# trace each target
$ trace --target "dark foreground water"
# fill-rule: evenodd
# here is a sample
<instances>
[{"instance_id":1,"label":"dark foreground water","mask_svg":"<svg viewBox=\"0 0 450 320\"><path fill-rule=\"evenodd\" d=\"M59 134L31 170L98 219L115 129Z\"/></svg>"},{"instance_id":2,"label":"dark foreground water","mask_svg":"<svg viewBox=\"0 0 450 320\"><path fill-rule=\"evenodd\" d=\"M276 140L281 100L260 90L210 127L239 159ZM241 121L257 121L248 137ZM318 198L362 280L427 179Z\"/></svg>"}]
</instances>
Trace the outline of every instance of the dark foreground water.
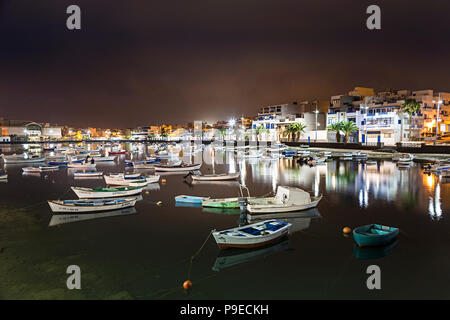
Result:
<instances>
[{"instance_id":1,"label":"dark foreground water","mask_svg":"<svg viewBox=\"0 0 450 320\"><path fill-rule=\"evenodd\" d=\"M367 166L356 162L335 160L318 167L302 166L287 158L265 163L255 159L234 161L233 153L216 153L216 160L233 159L230 164L214 164L215 171L241 170L243 181L253 196L268 194L279 185L297 186L324 196L317 209L310 211L310 218L290 219L294 232L288 239L266 248L254 250L219 251L212 236L190 265L190 259L199 249L212 229L224 229L236 226L242 220L238 212L217 212L194 207L175 207L174 196L183 194L219 197L238 196L238 183L212 183L190 184L184 182L183 174L162 174L167 183L153 184L134 209L102 215L89 215L91 219L82 221L76 218L52 219L52 213L45 201L49 199L65 199L76 198L69 186L104 186L104 179L75 180L69 169L38 175L23 175L19 165L4 166L9 176L8 181L0 184L0 298L5 299L325 299L450 298L450 265L449 184L444 180L424 174L417 164L409 169L400 169L390 161L381 161L377 165ZM369 223L379 223L399 227L401 231L398 241L389 247L361 252L355 249L353 239L342 234L343 226L353 227ZM68 290L66 286L66 267L77 264L81 269L82 290ZM381 268L381 290L367 290L367 266L374 264ZM98 169L107 172L123 172L125 155L113 164L98 164ZM187 294L182 287L182 283L189 278L194 286ZM204 164L201 172L212 172L211 165ZM137 144L124 146L128 149L143 149ZM204 153L211 154L208 147Z\"/></svg>"}]
</instances>

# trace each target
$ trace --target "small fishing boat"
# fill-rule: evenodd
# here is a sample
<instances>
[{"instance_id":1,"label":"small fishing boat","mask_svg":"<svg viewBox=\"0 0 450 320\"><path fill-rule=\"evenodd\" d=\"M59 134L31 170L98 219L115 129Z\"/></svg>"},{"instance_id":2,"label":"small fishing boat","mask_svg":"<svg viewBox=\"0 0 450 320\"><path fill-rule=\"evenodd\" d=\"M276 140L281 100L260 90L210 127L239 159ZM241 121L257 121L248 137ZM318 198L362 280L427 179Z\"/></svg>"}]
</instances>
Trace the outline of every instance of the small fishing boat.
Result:
<instances>
[{"instance_id":1,"label":"small fishing boat","mask_svg":"<svg viewBox=\"0 0 450 320\"><path fill-rule=\"evenodd\" d=\"M299 188L284 186L278 186L275 197L253 198L248 199L247 211L251 214L262 214L282 212L300 211L316 207L322 198L322 195L317 197L313 197L307 192Z\"/></svg>"},{"instance_id":2,"label":"small fishing boat","mask_svg":"<svg viewBox=\"0 0 450 320\"><path fill-rule=\"evenodd\" d=\"M33 163L44 162L46 159L46 157L42 157L35 155L31 155L31 156L27 154L18 155L12 154L14 155L3 155L2 153L1 157L2 157L5 164L14 164Z\"/></svg>"},{"instance_id":3,"label":"small fishing boat","mask_svg":"<svg viewBox=\"0 0 450 320\"><path fill-rule=\"evenodd\" d=\"M180 195L175 197L175 201L178 202L189 203L202 204L202 201L209 199L209 197L190 196L188 195Z\"/></svg>"},{"instance_id":4,"label":"small fishing boat","mask_svg":"<svg viewBox=\"0 0 450 320\"><path fill-rule=\"evenodd\" d=\"M222 208L240 208L240 207L237 196L233 198L222 198L210 199L202 201L202 205L203 207Z\"/></svg>"},{"instance_id":5,"label":"small fishing boat","mask_svg":"<svg viewBox=\"0 0 450 320\"><path fill-rule=\"evenodd\" d=\"M145 186L150 183L154 183L159 181L160 177L159 175L153 175L149 176L142 176L135 178L122 177L124 178L117 177L105 176L104 177L106 184L110 185L131 186Z\"/></svg>"},{"instance_id":6,"label":"small fishing boat","mask_svg":"<svg viewBox=\"0 0 450 320\"><path fill-rule=\"evenodd\" d=\"M81 171L77 171L73 173L74 177L99 177L103 175L103 172L93 171L89 171L85 172Z\"/></svg>"},{"instance_id":7,"label":"small fishing boat","mask_svg":"<svg viewBox=\"0 0 450 320\"><path fill-rule=\"evenodd\" d=\"M86 162L76 163L72 162L68 164L68 168L86 169L94 169L96 168L96 164L94 163L84 163Z\"/></svg>"},{"instance_id":8,"label":"small fishing boat","mask_svg":"<svg viewBox=\"0 0 450 320\"><path fill-rule=\"evenodd\" d=\"M122 150L118 151L111 151L110 150L109 155L118 155L125 154L128 152L125 150Z\"/></svg>"},{"instance_id":9,"label":"small fishing boat","mask_svg":"<svg viewBox=\"0 0 450 320\"><path fill-rule=\"evenodd\" d=\"M0 180L6 180L8 176L7 174L3 174L0 170Z\"/></svg>"},{"instance_id":10,"label":"small fishing boat","mask_svg":"<svg viewBox=\"0 0 450 320\"><path fill-rule=\"evenodd\" d=\"M138 178L142 176L141 173L118 173L116 174L112 173L108 176L115 178L126 178L133 179Z\"/></svg>"},{"instance_id":11,"label":"small fishing boat","mask_svg":"<svg viewBox=\"0 0 450 320\"><path fill-rule=\"evenodd\" d=\"M190 171L198 170L202 166L201 162L200 164L190 164L170 165L155 165L154 167L156 171L176 172L179 171L183 172Z\"/></svg>"},{"instance_id":12,"label":"small fishing boat","mask_svg":"<svg viewBox=\"0 0 450 320\"><path fill-rule=\"evenodd\" d=\"M59 170L59 166L39 166L40 171L50 171Z\"/></svg>"},{"instance_id":13,"label":"small fishing boat","mask_svg":"<svg viewBox=\"0 0 450 320\"><path fill-rule=\"evenodd\" d=\"M95 188L71 187L71 188L79 198L101 198L118 197L122 197L134 195L142 193L142 187L123 187L105 188L101 187Z\"/></svg>"},{"instance_id":14,"label":"small fishing boat","mask_svg":"<svg viewBox=\"0 0 450 320\"><path fill-rule=\"evenodd\" d=\"M398 161L398 163L409 163L413 161L414 157L414 155L406 153L404 155L403 153L400 157L391 159L394 161Z\"/></svg>"},{"instance_id":15,"label":"small fishing boat","mask_svg":"<svg viewBox=\"0 0 450 320\"><path fill-rule=\"evenodd\" d=\"M193 180L202 181L215 181L232 180L239 179L240 173L238 172L234 173L230 173L216 174L205 174L207 175L199 174L192 174L191 177Z\"/></svg>"},{"instance_id":16,"label":"small fishing boat","mask_svg":"<svg viewBox=\"0 0 450 320\"><path fill-rule=\"evenodd\" d=\"M50 166L64 166L68 165L69 162L67 161L49 161L46 163Z\"/></svg>"},{"instance_id":17,"label":"small fishing boat","mask_svg":"<svg viewBox=\"0 0 450 320\"><path fill-rule=\"evenodd\" d=\"M288 234L291 224L280 220L268 220L253 224L221 231L213 231L212 233L220 249L237 248L250 248L263 246L275 242Z\"/></svg>"},{"instance_id":18,"label":"small fishing boat","mask_svg":"<svg viewBox=\"0 0 450 320\"><path fill-rule=\"evenodd\" d=\"M41 172L40 168L38 167L23 167L22 169L24 173L40 172Z\"/></svg>"},{"instance_id":19,"label":"small fishing boat","mask_svg":"<svg viewBox=\"0 0 450 320\"><path fill-rule=\"evenodd\" d=\"M113 156L97 155L93 155L92 158L93 158L95 162L104 162L115 161L116 157L117 156Z\"/></svg>"},{"instance_id":20,"label":"small fishing boat","mask_svg":"<svg viewBox=\"0 0 450 320\"><path fill-rule=\"evenodd\" d=\"M388 244L392 241L398 236L399 232L399 228L392 227L376 224L371 224L369 225L361 226L353 230L353 237L358 246L362 247L365 246L379 246Z\"/></svg>"},{"instance_id":21,"label":"small fishing boat","mask_svg":"<svg viewBox=\"0 0 450 320\"><path fill-rule=\"evenodd\" d=\"M138 198L133 198L131 199L121 199L99 200L49 200L48 203L52 211L57 213L60 212L73 212L78 213L83 212L90 213L88 212L105 211L119 209L130 207L134 206Z\"/></svg>"}]
</instances>

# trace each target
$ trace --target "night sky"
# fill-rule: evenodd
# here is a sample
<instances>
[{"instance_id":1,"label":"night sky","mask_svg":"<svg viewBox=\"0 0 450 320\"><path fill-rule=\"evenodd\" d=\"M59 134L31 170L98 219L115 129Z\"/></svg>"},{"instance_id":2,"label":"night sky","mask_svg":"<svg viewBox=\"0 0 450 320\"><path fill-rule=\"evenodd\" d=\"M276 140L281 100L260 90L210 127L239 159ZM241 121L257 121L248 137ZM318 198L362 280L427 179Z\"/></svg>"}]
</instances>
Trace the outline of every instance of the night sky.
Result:
<instances>
[{"instance_id":1,"label":"night sky","mask_svg":"<svg viewBox=\"0 0 450 320\"><path fill-rule=\"evenodd\" d=\"M317 98L326 99L333 95L349 92L354 86L368 86L377 89L435 89L450 92L450 22L450 0L409 1L397 0L376 1L354 0L270 0L141 1L81 0L0 0L0 117L64 124L75 126L116 127L121 128L164 123L183 123L195 120L210 120L255 115L259 106ZM66 27L66 7L72 4L80 5L82 13L82 30L70 32ZM381 30L370 31L366 27L366 7L374 3L381 7Z\"/></svg>"}]
</instances>

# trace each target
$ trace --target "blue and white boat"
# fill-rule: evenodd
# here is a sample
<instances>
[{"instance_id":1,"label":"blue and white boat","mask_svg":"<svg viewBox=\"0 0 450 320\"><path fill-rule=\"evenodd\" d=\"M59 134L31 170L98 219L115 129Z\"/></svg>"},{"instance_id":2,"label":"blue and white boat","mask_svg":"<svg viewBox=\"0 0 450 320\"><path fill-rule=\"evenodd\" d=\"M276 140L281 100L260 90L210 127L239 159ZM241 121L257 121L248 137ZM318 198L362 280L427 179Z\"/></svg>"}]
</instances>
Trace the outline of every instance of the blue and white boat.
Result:
<instances>
[{"instance_id":1,"label":"blue and white boat","mask_svg":"<svg viewBox=\"0 0 450 320\"><path fill-rule=\"evenodd\" d=\"M353 235L354 239L358 246L362 247L367 246L380 246L385 245L391 242L398 236L399 232L399 228L392 227L376 224L371 224L358 227L353 230Z\"/></svg>"},{"instance_id":2,"label":"blue and white boat","mask_svg":"<svg viewBox=\"0 0 450 320\"><path fill-rule=\"evenodd\" d=\"M74 177L95 177L102 176L103 174L103 172L93 171L78 171L74 172Z\"/></svg>"},{"instance_id":3,"label":"blue and white boat","mask_svg":"<svg viewBox=\"0 0 450 320\"><path fill-rule=\"evenodd\" d=\"M178 202L188 203L201 204L203 200L207 200L211 198L209 197L190 196L188 195L180 195L175 197L175 201Z\"/></svg>"},{"instance_id":4,"label":"blue and white boat","mask_svg":"<svg viewBox=\"0 0 450 320\"><path fill-rule=\"evenodd\" d=\"M125 208L134 206L138 198L126 198L128 199L89 200L85 199L81 200L49 200L48 203L50 207L53 212L72 212L76 213L83 212L91 212L112 210Z\"/></svg>"},{"instance_id":5,"label":"blue and white boat","mask_svg":"<svg viewBox=\"0 0 450 320\"><path fill-rule=\"evenodd\" d=\"M64 166L68 165L69 161L48 161L47 165L48 164L50 166Z\"/></svg>"},{"instance_id":6,"label":"blue and white boat","mask_svg":"<svg viewBox=\"0 0 450 320\"><path fill-rule=\"evenodd\" d=\"M241 227L238 227L222 231L213 231L213 235L220 249L237 248L251 248L263 246L277 241L287 235L288 235L291 224L281 220L267 220L261 222Z\"/></svg>"}]
</instances>

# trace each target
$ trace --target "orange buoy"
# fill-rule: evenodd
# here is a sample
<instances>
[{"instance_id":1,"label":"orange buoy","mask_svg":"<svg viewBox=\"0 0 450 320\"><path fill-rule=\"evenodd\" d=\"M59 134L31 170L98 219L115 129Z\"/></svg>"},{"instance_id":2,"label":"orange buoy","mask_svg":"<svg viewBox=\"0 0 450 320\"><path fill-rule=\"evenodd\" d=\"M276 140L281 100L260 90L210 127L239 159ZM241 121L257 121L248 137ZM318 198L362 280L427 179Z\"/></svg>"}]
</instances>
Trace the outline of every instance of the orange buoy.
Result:
<instances>
[{"instance_id":1,"label":"orange buoy","mask_svg":"<svg viewBox=\"0 0 450 320\"><path fill-rule=\"evenodd\" d=\"M183 284L183 288L186 290L190 289L192 286L192 282L190 280L186 280Z\"/></svg>"},{"instance_id":2,"label":"orange buoy","mask_svg":"<svg viewBox=\"0 0 450 320\"><path fill-rule=\"evenodd\" d=\"M344 227L343 229L343 233L346 234L352 233L351 232L351 228L347 227Z\"/></svg>"},{"instance_id":3,"label":"orange buoy","mask_svg":"<svg viewBox=\"0 0 450 320\"><path fill-rule=\"evenodd\" d=\"M162 205L162 201L160 201L156 202L157 205L160 206Z\"/></svg>"},{"instance_id":4,"label":"orange buoy","mask_svg":"<svg viewBox=\"0 0 450 320\"><path fill-rule=\"evenodd\" d=\"M166 183L166 179L162 179L161 181L162 183Z\"/></svg>"}]
</instances>

